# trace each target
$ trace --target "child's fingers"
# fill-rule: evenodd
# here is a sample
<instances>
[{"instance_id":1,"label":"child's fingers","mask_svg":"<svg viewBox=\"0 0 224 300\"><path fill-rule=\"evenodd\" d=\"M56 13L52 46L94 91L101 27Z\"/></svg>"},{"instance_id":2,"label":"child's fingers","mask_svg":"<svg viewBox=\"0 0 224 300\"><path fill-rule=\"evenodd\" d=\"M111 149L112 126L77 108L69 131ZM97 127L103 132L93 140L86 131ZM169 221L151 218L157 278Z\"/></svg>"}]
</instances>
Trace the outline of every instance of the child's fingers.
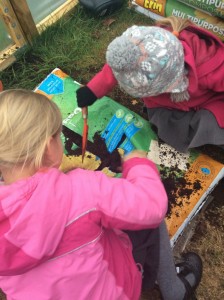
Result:
<instances>
[{"instance_id":1,"label":"child's fingers","mask_svg":"<svg viewBox=\"0 0 224 300\"><path fill-rule=\"evenodd\" d=\"M124 156L123 160L125 161L132 158L136 157L141 158L147 158L147 152L142 150L135 150L130 153Z\"/></svg>"}]
</instances>

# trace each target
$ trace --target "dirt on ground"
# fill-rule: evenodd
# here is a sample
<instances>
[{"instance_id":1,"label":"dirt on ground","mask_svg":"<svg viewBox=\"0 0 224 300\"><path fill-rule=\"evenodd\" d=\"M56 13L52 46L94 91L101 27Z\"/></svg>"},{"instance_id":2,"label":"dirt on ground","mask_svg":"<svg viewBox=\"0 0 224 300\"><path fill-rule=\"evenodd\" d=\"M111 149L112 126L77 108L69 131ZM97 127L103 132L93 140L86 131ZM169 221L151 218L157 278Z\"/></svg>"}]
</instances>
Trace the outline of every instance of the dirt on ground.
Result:
<instances>
[{"instance_id":1,"label":"dirt on ground","mask_svg":"<svg viewBox=\"0 0 224 300\"><path fill-rule=\"evenodd\" d=\"M206 210L199 215L198 221L192 238L187 245L185 251L194 251L201 255L203 262L204 269L203 272L203 277L197 292L197 300L205 300L209 299L214 300L219 300L224 298L224 261L223 257L224 239L224 203L223 198L224 180L222 178L211 194L213 198L211 202L206 209ZM140 100L133 99L121 91L117 86L109 96L113 99L141 116L147 120L147 115L144 109L143 104ZM217 161L224 164L224 150L212 145L206 145L197 149ZM157 300L161 299L160 295L158 290L154 290L150 293L142 296L141 300L152 299ZM4 294L0 292L0 300L5 300ZM95 74L98 70L94 70Z\"/></svg>"},{"instance_id":2,"label":"dirt on ground","mask_svg":"<svg viewBox=\"0 0 224 300\"><path fill-rule=\"evenodd\" d=\"M224 299L224 259L223 255L224 243L224 178L219 181L219 182L210 195L212 200L205 210L201 212L198 216L193 235L191 239L186 246L185 251L194 251L200 255L203 261L203 275L202 280L197 290L197 300L217 300ZM147 119L147 114L144 109L143 104L140 100L132 99L117 87L110 95L110 97L136 113ZM205 145L196 149L202 153L223 164L224 164L224 150L214 145ZM142 296L142 300L151 299L161 299L158 290L154 290L152 293Z\"/></svg>"}]
</instances>

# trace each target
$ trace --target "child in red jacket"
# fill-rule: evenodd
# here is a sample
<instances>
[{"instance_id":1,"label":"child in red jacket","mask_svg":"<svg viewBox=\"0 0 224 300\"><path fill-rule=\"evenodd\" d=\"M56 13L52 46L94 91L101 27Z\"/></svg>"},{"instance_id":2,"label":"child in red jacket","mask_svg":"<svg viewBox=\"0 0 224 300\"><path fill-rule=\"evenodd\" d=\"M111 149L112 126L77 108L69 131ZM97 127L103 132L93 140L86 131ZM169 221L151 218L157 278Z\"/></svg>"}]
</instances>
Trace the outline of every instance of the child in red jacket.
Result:
<instances>
[{"instance_id":1,"label":"child in red jacket","mask_svg":"<svg viewBox=\"0 0 224 300\"><path fill-rule=\"evenodd\" d=\"M207 144L217 145L223 147L224 143L224 45L217 37L205 30L193 25L187 20L179 19L174 16L157 21L159 26L133 26L128 29L120 36L116 38L109 44L106 54L106 63L103 68L88 84L77 91L77 102L80 107L91 105L98 99L110 92L115 85L119 84L120 88L133 97L141 98L147 108L149 121L157 128L158 135L162 140L181 152L185 152L189 149Z\"/></svg>"}]
</instances>

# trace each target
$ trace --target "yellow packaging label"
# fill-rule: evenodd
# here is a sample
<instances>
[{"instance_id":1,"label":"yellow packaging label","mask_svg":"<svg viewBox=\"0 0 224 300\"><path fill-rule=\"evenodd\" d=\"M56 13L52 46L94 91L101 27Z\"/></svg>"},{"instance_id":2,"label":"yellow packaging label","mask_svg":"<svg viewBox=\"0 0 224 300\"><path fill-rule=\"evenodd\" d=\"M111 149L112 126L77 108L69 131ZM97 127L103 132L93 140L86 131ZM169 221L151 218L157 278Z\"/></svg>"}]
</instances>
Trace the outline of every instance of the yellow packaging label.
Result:
<instances>
[{"instance_id":1,"label":"yellow packaging label","mask_svg":"<svg viewBox=\"0 0 224 300\"><path fill-rule=\"evenodd\" d=\"M150 0L136 0L135 3L159 15L164 16L165 16L165 12L166 0L154 0L156 1Z\"/></svg>"}]
</instances>

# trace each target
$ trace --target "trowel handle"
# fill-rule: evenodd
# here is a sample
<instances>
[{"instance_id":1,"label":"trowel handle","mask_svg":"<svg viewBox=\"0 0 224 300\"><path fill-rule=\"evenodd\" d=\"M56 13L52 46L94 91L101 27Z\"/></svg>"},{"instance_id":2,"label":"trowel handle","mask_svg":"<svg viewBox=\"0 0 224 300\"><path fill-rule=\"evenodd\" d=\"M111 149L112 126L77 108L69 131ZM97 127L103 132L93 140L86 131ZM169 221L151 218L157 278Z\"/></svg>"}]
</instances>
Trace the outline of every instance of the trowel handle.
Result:
<instances>
[{"instance_id":1,"label":"trowel handle","mask_svg":"<svg viewBox=\"0 0 224 300\"><path fill-rule=\"evenodd\" d=\"M88 115L88 107L83 107L82 110L82 115L83 119L87 119Z\"/></svg>"}]
</instances>

